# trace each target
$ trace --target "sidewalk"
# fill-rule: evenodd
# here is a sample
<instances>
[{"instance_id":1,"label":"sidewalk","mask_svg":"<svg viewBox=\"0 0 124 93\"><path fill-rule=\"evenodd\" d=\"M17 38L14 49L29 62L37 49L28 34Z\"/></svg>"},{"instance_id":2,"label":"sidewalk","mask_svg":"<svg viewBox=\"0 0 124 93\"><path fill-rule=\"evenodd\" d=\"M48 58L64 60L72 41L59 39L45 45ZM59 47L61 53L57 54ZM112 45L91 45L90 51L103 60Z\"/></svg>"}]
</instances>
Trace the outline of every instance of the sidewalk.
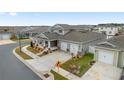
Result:
<instances>
[{"instance_id":1,"label":"sidewalk","mask_svg":"<svg viewBox=\"0 0 124 93\"><path fill-rule=\"evenodd\" d=\"M10 40L0 40L0 45L4 45L8 44L15 43L14 41Z\"/></svg>"},{"instance_id":2,"label":"sidewalk","mask_svg":"<svg viewBox=\"0 0 124 93\"><path fill-rule=\"evenodd\" d=\"M22 48L22 50L23 52L33 58L36 59L40 58L40 57L33 53L27 50L27 48L29 45L25 46Z\"/></svg>"},{"instance_id":3,"label":"sidewalk","mask_svg":"<svg viewBox=\"0 0 124 93\"><path fill-rule=\"evenodd\" d=\"M41 79L43 79L43 80L53 80L54 79L54 76L51 73L47 72L38 71L36 68L34 68L34 66L30 64L31 62L30 61L31 61L32 59L29 60L25 60L21 57L15 51L16 48L13 50L13 53L20 61L23 62L27 67L30 68L34 73L36 73ZM44 74L49 74L50 76L47 78L44 76ZM29 62L30 62L30 63Z\"/></svg>"},{"instance_id":4,"label":"sidewalk","mask_svg":"<svg viewBox=\"0 0 124 93\"><path fill-rule=\"evenodd\" d=\"M58 67L52 69L52 70L61 75L69 79L70 80L81 80L81 78L65 70L61 68L59 68L59 73L57 68Z\"/></svg>"}]
</instances>

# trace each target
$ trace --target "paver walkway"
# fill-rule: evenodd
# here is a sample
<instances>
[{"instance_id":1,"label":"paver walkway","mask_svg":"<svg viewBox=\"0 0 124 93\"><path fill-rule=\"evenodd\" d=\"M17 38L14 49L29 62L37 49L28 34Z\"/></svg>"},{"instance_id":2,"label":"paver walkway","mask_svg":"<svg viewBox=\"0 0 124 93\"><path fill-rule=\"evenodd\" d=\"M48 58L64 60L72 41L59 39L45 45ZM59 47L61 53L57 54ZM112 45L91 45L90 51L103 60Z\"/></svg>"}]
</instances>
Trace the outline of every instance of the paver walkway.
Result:
<instances>
[{"instance_id":1,"label":"paver walkway","mask_svg":"<svg viewBox=\"0 0 124 93\"><path fill-rule=\"evenodd\" d=\"M29 47L29 45L25 46L22 48L22 50L23 52L33 58L36 59L40 58L40 57L33 53L28 50L27 51L27 47Z\"/></svg>"},{"instance_id":2,"label":"paver walkway","mask_svg":"<svg viewBox=\"0 0 124 93\"><path fill-rule=\"evenodd\" d=\"M59 68L59 72L57 67L56 67L57 68L53 68L52 70L61 75L71 80L81 80L81 78L65 70L61 68Z\"/></svg>"}]
</instances>

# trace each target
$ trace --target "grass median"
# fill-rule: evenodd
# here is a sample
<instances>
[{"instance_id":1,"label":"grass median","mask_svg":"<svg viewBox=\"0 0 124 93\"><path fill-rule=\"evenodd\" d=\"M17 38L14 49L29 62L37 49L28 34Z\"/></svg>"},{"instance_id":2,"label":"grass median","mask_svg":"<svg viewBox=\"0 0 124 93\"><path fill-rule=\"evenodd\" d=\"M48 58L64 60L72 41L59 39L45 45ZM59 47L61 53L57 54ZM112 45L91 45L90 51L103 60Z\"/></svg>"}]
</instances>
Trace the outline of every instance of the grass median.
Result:
<instances>
[{"instance_id":1,"label":"grass median","mask_svg":"<svg viewBox=\"0 0 124 93\"><path fill-rule=\"evenodd\" d=\"M16 53L24 59L26 60L30 59L34 59L23 52L21 51L20 53L20 48L18 46L15 51Z\"/></svg>"},{"instance_id":2,"label":"grass median","mask_svg":"<svg viewBox=\"0 0 124 93\"><path fill-rule=\"evenodd\" d=\"M35 49L34 49L30 46L28 46L27 49L28 50L33 53L35 54L40 53L40 52Z\"/></svg>"},{"instance_id":3,"label":"grass median","mask_svg":"<svg viewBox=\"0 0 124 93\"><path fill-rule=\"evenodd\" d=\"M68 80L68 79L59 74L52 70L51 71L51 72L54 76L54 80Z\"/></svg>"}]
</instances>

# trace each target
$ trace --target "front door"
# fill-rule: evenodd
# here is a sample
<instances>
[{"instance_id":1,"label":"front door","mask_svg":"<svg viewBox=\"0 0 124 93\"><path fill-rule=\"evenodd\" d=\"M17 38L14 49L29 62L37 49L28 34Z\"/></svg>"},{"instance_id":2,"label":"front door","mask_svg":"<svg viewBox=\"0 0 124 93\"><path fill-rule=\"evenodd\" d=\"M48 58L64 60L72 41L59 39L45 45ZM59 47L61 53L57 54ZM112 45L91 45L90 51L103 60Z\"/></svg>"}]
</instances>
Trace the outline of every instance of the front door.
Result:
<instances>
[{"instance_id":1,"label":"front door","mask_svg":"<svg viewBox=\"0 0 124 93\"><path fill-rule=\"evenodd\" d=\"M45 46L48 47L48 41L45 41Z\"/></svg>"}]
</instances>

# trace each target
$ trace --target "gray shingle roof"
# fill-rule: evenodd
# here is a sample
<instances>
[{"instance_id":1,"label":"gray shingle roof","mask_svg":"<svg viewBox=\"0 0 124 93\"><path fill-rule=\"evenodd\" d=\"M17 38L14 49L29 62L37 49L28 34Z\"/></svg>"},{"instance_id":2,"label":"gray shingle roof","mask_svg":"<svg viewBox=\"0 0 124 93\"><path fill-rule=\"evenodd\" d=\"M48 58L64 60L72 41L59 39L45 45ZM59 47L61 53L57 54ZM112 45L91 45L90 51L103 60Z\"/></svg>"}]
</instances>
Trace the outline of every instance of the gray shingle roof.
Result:
<instances>
[{"instance_id":1,"label":"gray shingle roof","mask_svg":"<svg viewBox=\"0 0 124 93\"><path fill-rule=\"evenodd\" d=\"M55 24L58 25L64 28L65 31L71 31L69 30L73 29L77 31L84 31L85 29L85 31L90 29L94 27L93 25L74 25L62 24Z\"/></svg>"},{"instance_id":2,"label":"gray shingle roof","mask_svg":"<svg viewBox=\"0 0 124 93\"><path fill-rule=\"evenodd\" d=\"M108 42L120 48L120 49L124 49L124 35L119 35L121 36L116 36L112 38L107 41Z\"/></svg>"},{"instance_id":3,"label":"gray shingle roof","mask_svg":"<svg viewBox=\"0 0 124 93\"><path fill-rule=\"evenodd\" d=\"M50 26L32 26L32 29L28 30L28 32L36 32L37 33L48 32Z\"/></svg>"},{"instance_id":4,"label":"gray shingle roof","mask_svg":"<svg viewBox=\"0 0 124 93\"><path fill-rule=\"evenodd\" d=\"M120 35L120 36L115 36L116 37L110 38L110 39L106 40L106 42L108 42L109 43L112 44L112 45L110 45L105 43L105 44L98 44L96 46L103 47L103 48L117 49L117 50L123 50L124 49L124 35ZM114 45L112 46L112 45Z\"/></svg>"},{"instance_id":5,"label":"gray shingle roof","mask_svg":"<svg viewBox=\"0 0 124 93\"><path fill-rule=\"evenodd\" d=\"M70 41L81 42L88 42L98 40L105 38L105 35L104 35L100 33L92 32L84 32L76 31L72 31L70 32L65 35L61 37L61 39Z\"/></svg>"},{"instance_id":6,"label":"gray shingle roof","mask_svg":"<svg viewBox=\"0 0 124 93\"><path fill-rule=\"evenodd\" d=\"M75 31L71 31L66 34L64 35L58 35L57 33L53 32L48 32L42 33L48 38L45 38L50 40L54 39L58 39L70 41L75 42L79 42L83 43L95 41L97 40L98 41L105 38L106 36L104 34L93 32L85 32ZM40 35L38 35L35 37L42 38L42 36Z\"/></svg>"},{"instance_id":7,"label":"gray shingle roof","mask_svg":"<svg viewBox=\"0 0 124 93\"><path fill-rule=\"evenodd\" d=\"M58 39L59 35L56 33L45 32L44 35L50 39L48 40L57 39Z\"/></svg>"},{"instance_id":8,"label":"gray shingle roof","mask_svg":"<svg viewBox=\"0 0 124 93\"><path fill-rule=\"evenodd\" d=\"M45 32L46 33L42 33L40 34L35 36L35 37L43 39L54 40L57 40L58 38L58 34L57 33ZM48 37L47 38L43 38L42 35L42 34L46 36L44 37Z\"/></svg>"}]
</instances>

